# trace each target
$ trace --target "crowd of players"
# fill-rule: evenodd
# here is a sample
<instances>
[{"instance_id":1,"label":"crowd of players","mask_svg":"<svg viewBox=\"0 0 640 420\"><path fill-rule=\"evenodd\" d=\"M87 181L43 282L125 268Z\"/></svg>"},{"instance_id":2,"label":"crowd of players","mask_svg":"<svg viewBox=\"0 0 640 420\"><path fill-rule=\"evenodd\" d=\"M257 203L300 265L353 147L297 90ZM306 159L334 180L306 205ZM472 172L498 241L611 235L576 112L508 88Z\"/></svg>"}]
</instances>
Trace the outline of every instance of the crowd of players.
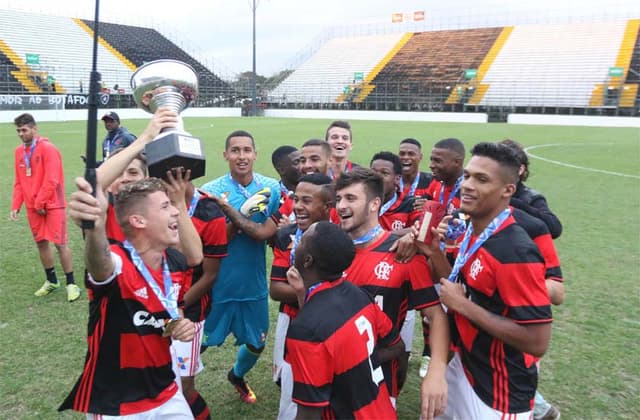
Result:
<instances>
[{"instance_id":1,"label":"crowd of players","mask_svg":"<svg viewBox=\"0 0 640 420\"><path fill-rule=\"evenodd\" d=\"M108 159L98 168L96 189L79 177L69 203L69 213L74 222L92 221L95 228L85 230L85 284L91 301L85 367L73 390L59 408L87 413L88 418L210 418L210 409L196 388L195 377L203 368L199 354L209 346L220 346L231 332L239 345L236 361L226 376L246 404L258 401L246 378L264 350L269 329L268 298L281 303L275 329L273 380L281 387L278 418L393 418L405 382L417 311L422 321L424 340L421 393L421 418L557 419L560 413L537 393L538 366L551 338L551 304L562 304L564 293L559 261L552 241L563 229L541 194L526 185L529 161L521 146L512 140L474 145L466 164L464 143L451 137L434 143L430 156L430 173L419 171L423 156L421 142L408 138L399 142L398 153L378 151L366 165L349 161L353 134L347 121L335 121L326 129L325 139L309 139L299 147L280 146L272 154L272 163L280 178L276 180L253 171L257 156L254 137L246 131L235 131L227 136L223 154L230 171L196 189L187 171L168 172L164 181L147 177L143 149L162 129L177 126L179 115L163 107L155 113L144 132L127 146L107 151ZM48 140L39 138L33 118L15 120L19 135L23 126L33 130L33 138L16 148L16 179L32 180L31 166ZM427 243L417 240L425 204L431 199L444 206L446 214ZM273 251L273 262L267 282L266 252ZM53 290L57 283L48 278L43 288ZM23 203L15 198L16 184L12 217ZM61 223L57 218L39 223L47 226ZM25 198L27 210L39 215Z\"/></svg>"}]
</instances>

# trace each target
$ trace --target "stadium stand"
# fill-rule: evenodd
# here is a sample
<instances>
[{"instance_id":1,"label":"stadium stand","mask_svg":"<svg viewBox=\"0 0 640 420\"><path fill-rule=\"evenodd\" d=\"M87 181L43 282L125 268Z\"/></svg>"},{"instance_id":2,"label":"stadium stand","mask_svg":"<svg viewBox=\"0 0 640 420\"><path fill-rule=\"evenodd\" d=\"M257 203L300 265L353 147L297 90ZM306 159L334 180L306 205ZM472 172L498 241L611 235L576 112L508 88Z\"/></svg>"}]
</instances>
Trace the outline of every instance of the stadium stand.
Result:
<instances>
[{"instance_id":1,"label":"stadium stand","mask_svg":"<svg viewBox=\"0 0 640 420\"><path fill-rule=\"evenodd\" d=\"M39 14L5 10L0 10L0 38L20 57L24 59L28 54L38 56L38 63L29 64L30 70L41 74L45 80L50 76L55 80L55 93L78 92L80 81L87 87L89 82L89 72L86 70L91 68L92 49L92 39L85 30L75 23L69 18ZM99 61L99 69L104 83L108 86L118 85L124 87L128 87L131 70L108 50L105 46L101 44L98 51ZM33 28L47 28L46 39L41 31L34 31Z\"/></svg>"},{"instance_id":2,"label":"stadium stand","mask_svg":"<svg viewBox=\"0 0 640 420\"><path fill-rule=\"evenodd\" d=\"M100 22L100 36L135 66L140 66L146 62L161 59L175 59L186 63L192 66L198 75L200 88L199 96L202 102L206 97L210 101L220 100L230 97L235 94L233 89L225 82L192 57L154 29ZM93 30L93 21L83 20L83 23Z\"/></svg>"},{"instance_id":3,"label":"stadium stand","mask_svg":"<svg viewBox=\"0 0 640 420\"><path fill-rule=\"evenodd\" d=\"M625 30L626 22L609 22L604 23L544 25L523 25L515 27L480 83L488 85L485 96L478 102L483 105L570 107L575 106L584 107L588 106L596 85L604 82L610 67L614 65Z\"/></svg>"},{"instance_id":4,"label":"stadium stand","mask_svg":"<svg viewBox=\"0 0 640 420\"><path fill-rule=\"evenodd\" d=\"M0 9L0 92L16 94L87 93L90 75L93 44L93 22L79 19ZM216 106L233 105L235 90L199 62L154 29L129 26L101 22L98 55L98 70L102 77L102 90L112 93L118 93L115 103L109 106L134 106L131 100L130 77L137 67L149 61L168 58L186 62L195 69L199 77L200 89L197 106ZM36 30L32 28L46 28L46 33Z\"/></svg>"},{"instance_id":5,"label":"stadium stand","mask_svg":"<svg viewBox=\"0 0 640 420\"><path fill-rule=\"evenodd\" d=\"M16 77L23 77L30 81L26 73L27 72L20 71L19 67L15 65L13 61L9 59L8 55L15 54L12 50L10 50L6 44L0 40L0 88L2 89L0 92L12 94L21 94L25 92L25 86ZM36 93L40 92L39 87L31 82L30 86L31 86L33 92Z\"/></svg>"},{"instance_id":6,"label":"stadium stand","mask_svg":"<svg viewBox=\"0 0 640 420\"><path fill-rule=\"evenodd\" d=\"M636 91L635 100L634 104L631 106L640 107L640 39L640 30L636 37L635 43L633 49L631 61L629 67L626 78L627 85L635 85L635 87L629 87L630 91L632 89ZM621 97L621 106L625 106L622 103L623 101Z\"/></svg>"},{"instance_id":7,"label":"stadium stand","mask_svg":"<svg viewBox=\"0 0 640 420\"><path fill-rule=\"evenodd\" d=\"M277 87L270 93L270 101L288 103L334 103L338 100L345 100L342 95L345 91L360 83L375 67L402 39L404 34L394 34L363 36L359 36L348 38L337 38L330 40L325 44ZM355 74L360 74L362 79Z\"/></svg>"},{"instance_id":8,"label":"stadium stand","mask_svg":"<svg viewBox=\"0 0 640 420\"><path fill-rule=\"evenodd\" d=\"M508 112L538 112L589 113L593 110L611 115L607 110L630 108L630 114L637 114L640 55L638 41L639 19L603 22L527 25L472 29L438 30L401 34L383 47L377 41L381 35L341 37L329 41L272 91L270 99L274 105L296 102L305 102L328 107L387 110L424 110L486 111L500 108ZM354 64L370 45L375 45L377 65L370 56L368 66ZM363 70L365 77L354 81L353 73Z\"/></svg>"},{"instance_id":9,"label":"stadium stand","mask_svg":"<svg viewBox=\"0 0 640 420\"><path fill-rule=\"evenodd\" d=\"M483 28L485 29L451 30L415 33L405 45L371 82L376 87L365 100L368 104L383 101L417 103L433 101L441 104L450 96L452 85L462 77L465 69L477 69L500 33L502 28Z\"/></svg>"}]
</instances>

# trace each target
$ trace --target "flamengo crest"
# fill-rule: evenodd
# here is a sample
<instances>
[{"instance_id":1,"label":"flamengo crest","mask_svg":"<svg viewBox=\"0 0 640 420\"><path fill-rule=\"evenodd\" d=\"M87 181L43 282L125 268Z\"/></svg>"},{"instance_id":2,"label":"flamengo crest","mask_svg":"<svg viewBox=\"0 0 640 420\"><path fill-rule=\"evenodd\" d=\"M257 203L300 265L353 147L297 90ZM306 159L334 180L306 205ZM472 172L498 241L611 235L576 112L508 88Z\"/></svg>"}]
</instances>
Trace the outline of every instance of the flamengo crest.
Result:
<instances>
[{"instance_id":1,"label":"flamengo crest","mask_svg":"<svg viewBox=\"0 0 640 420\"><path fill-rule=\"evenodd\" d=\"M390 275L392 270L393 270L393 264L390 264L385 261L380 261L382 262L378 263L374 269L374 273L379 280L389 280Z\"/></svg>"}]
</instances>

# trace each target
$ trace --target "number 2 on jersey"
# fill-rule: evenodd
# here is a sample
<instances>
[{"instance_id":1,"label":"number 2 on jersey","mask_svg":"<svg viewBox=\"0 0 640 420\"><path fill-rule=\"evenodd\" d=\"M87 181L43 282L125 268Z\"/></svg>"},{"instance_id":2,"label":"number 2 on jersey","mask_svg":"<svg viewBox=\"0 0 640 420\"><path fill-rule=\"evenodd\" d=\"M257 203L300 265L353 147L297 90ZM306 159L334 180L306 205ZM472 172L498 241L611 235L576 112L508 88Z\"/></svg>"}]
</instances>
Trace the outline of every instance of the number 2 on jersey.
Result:
<instances>
[{"instance_id":1,"label":"number 2 on jersey","mask_svg":"<svg viewBox=\"0 0 640 420\"><path fill-rule=\"evenodd\" d=\"M367 344L368 360L371 372L373 382L377 385L381 383L384 378L382 368L379 366L374 369L371 357L375 347L373 331L372 326L369 320L363 315L362 315L355 320L355 324L357 328L359 333L362 335L366 333L367 335Z\"/></svg>"}]
</instances>

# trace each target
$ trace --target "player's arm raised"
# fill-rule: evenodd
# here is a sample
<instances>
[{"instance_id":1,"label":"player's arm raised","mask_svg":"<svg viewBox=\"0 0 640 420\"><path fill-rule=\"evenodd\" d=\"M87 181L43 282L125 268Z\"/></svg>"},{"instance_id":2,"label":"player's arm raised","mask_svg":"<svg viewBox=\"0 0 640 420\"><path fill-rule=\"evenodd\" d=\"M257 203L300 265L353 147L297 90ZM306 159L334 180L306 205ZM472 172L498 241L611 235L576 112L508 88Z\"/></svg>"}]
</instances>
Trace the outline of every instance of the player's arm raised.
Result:
<instances>
[{"instance_id":1,"label":"player's arm raised","mask_svg":"<svg viewBox=\"0 0 640 420\"><path fill-rule=\"evenodd\" d=\"M118 178L130 163L138 154L144 150L145 145L149 143L159 134L162 129L176 127L178 123L178 114L168 108L159 108L149 122L145 130L138 138L138 139L125 148L119 153L112 156L96 169L98 177L102 179L102 184L105 189Z\"/></svg>"},{"instance_id":2,"label":"player's arm raised","mask_svg":"<svg viewBox=\"0 0 640 420\"><path fill-rule=\"evenodd\" d=\"M75 180L77 188L71 195L69 203L69 216L79 225L85 220L94 221L94 228L85 230L85 260L86 268L88 272L97 283L106 280L113 274L114 268L114 263L112 259L109 243L107 239L105 228L107 201L105 194L99 186L99 181L95 197L91 196L92 189L91 185L83 178L80 177Z\"/></svg>"}]
</instances>

